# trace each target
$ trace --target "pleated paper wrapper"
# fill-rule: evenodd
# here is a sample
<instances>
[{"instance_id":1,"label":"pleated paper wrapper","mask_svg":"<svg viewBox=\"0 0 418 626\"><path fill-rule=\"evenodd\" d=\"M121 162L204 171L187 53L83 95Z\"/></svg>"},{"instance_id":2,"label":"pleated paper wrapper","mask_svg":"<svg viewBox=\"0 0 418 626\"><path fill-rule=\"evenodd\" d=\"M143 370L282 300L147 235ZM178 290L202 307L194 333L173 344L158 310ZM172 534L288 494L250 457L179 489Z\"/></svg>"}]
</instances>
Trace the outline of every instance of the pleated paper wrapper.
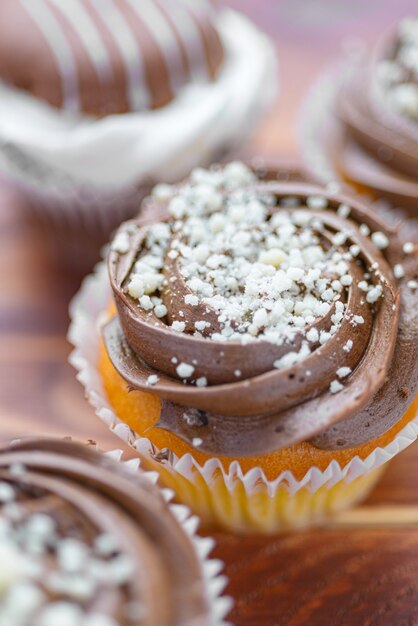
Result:
<instances>
[{"instance_id":1,"label":"pleated paper wrapper","mask_svg":"<svg viewBox=\"0 0 418 626\"><path fill-rule=\"evenodd\" d=\"M77 378L84 387L86 396L98 415L118 437L138 452L145 467L159 473L161 483L175 491L177 500L189 506L194 513L198 514L204 524L243 533L259 532L273 533L321 524L336 513L353 505L365 498L380 476L386 463L411 444L418 436L418 415L384 447L378 447L365 459L355 456L344 468L333 460L323 472L314 466L298 481L290 471L284 471L273 480L268 480L261 468L254 468L244 473L239 462L234 460L226 471L220 460L214 457L201 465L189 452L178 458L173 453L162 463L155 458L159 451L149 439L138 435L117 416L108 402L98 367L99 351L101 343L100 328L112 297L105 263L96 265L95 273L86 278L80 291L72 301L70 311L72 320L69 332L69 340L74 347L70 361L77 371Z\"/></svg>"}]
</instances>

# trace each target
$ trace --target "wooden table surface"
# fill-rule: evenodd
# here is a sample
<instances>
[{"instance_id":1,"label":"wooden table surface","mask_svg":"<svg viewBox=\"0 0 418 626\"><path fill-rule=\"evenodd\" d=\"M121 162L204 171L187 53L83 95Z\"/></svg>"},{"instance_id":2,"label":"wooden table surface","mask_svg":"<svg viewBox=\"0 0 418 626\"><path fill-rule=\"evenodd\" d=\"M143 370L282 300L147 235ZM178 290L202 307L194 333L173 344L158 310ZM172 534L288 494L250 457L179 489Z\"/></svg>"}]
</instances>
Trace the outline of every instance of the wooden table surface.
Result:
<instances>
[{"instance_id":1,"label":"wooden table surface","mask_svg":"<svg viewBox=\"0 0 418 626\"><path fill-rule=\"evenodd\" d=\"M274 538L244 538L218 534L216 555L224 559L230 580L229 591L237 601L230 620L237 626L411 626L418 624L418 491L415 486L418 469L418 448L416 444L397 458L366 503L354 512L339 519L330 528ZM66 362L70 349L65 339L68 322L67 307L70 297L78 288L80 278L62 275L45 253L43 244L21 220L17 198L2 187L0 191L0 264L1 286L0 313L0 439L23 434L43 434L70 435L78 439L95 438L104 450L122 445L96 417L85 401L72 369ZM309 84L326 61L335 58L343 40L350 45L359 37L371 39L396 16L413 12L412 1L385 2L376 0L347 2L340 0L301 1L236 0L236 4L251 13L276 39L280 56L282 91L280 100L252 142L253 152L271 155L295 153L294 127L297 108Z\"/></svg>"}]
</instances>

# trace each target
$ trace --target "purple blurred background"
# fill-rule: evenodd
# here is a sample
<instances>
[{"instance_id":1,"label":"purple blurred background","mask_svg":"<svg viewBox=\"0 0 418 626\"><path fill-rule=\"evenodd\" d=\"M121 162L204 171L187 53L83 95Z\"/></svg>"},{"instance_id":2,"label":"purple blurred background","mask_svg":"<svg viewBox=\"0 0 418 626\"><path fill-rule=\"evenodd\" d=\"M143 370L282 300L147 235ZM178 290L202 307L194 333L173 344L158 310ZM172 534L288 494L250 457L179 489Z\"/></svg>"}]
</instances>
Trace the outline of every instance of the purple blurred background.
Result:
<instances>
[{"instance_id":1,"label":"purple blurred background","mask_svg":"<svg viewBox=\"0 0 418 626\"><path fill-rule=\"evenodd\" d=\"M246 13L275 40L279 56L280 76L280 96L276 106L265 122L250 149L266 154L277 155L296 153L295 132L296 121L301 102L322 68L338 59L346 48L363 44L370 44L401 18L417 14L418 6L416 0L219 0L221 4L228 6Z\"/></svg>"}]
</instances>

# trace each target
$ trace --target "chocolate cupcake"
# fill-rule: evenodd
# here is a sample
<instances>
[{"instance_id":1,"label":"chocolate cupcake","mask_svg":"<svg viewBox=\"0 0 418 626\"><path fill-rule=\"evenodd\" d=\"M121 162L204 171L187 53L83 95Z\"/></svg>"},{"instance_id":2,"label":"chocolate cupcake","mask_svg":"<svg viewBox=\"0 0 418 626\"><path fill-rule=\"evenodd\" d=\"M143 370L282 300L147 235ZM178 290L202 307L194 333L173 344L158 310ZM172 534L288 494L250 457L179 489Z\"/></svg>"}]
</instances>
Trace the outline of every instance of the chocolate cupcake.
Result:
<instances>
[{"instance_id":1,"label":"chocolate cupcake","mask_svg":"<svg viewBox=\"0 0 418 626\"><path fill-rule=\"evenodd\" d=\"M203 574L203 564L195 549L197 545L185 530L158 490L146 476L127 464L119 463L86 447L61 440L30 439L17 441L0 450L0 550L2 567L0 605L0 623L19 626L136 626L148 624L189 626L220 624L227 605L209 596L212 585Z\"/></svg>"},{"instance_id":2,"label":"chocolate cupcake","mask_svg":"<svg viewBox=\"0 0 418 626\"><path fill-rule=\"evenodd\" d=\"M88 315L96 319L110 293L103 284L95 286L96 317L87 299L75 305L73 313L85 327L71 333L78 347L75 361L97 407L109 409L132 430L123 432L133 442L139 434L167 453L163 476L184 498L185 490L175 471L185 456L206 469L206 489L215 497L219 473L257 476L266 491L265 514L257 513L249 524L250 497L244 498L237 485L224 491L225 520L193 493L186 501L206 519L245 529L273 530L311 523L360 497L372 481L370 455L394 442L401 431L416 417L418 316L417 252L413 245L403 246L396 233L366 205L303 180L303 172L280 172L251 169L239 162L207 170L195 170L189 180L178 186L157 188L144 204L142 218L122 224L111 246L108 268L116 309L107 309L110 320L102 326L102 344L85 346ZM315 473L321 471L335 492L300 493ZM284 482L299 483L298 496L307 508L304 515L290 513L295 504ZM357 462L365 463L356 483L348 485L343 479ZM103 387L100 393L87 362L98 372Z\"/></svg>"},{"instance_id":3,"label":"chocolate cupcake","mask_svg":"<svg viewBox=\"0 0 418 626\"><path fill-rule=\"evenodd\" d=\"M418 63L418 18L407 18L381 40L373 51L353 61L321 81L304 108L302 124L304 135L302 140L306 157L311 169L327 179L331 178L346 181L359 191L371 191L376 199L383 199L389 202L389 208L397 210L399 217L418 218ZM415 239L418 236L418 220L414 222Z\"/></svg>"},{"instance_id":4,"label":"chocolate cupcake","mask_svg":"<svg viewBox=\"0 0 418 626\"><path fill-rule=\"evenodd\" d=\"M98 247L107 241L112 230L124 219L137 213L140 201L149 189L149 183L180 180L195 166L205 163L235 147L255 125L275 92L276 74L275 57L272 45L246 18L234 12L220 9L208 0L193 2L186 0L114 0L101 3L94 0L66 3L50 0L3 0L0 11L0 172L21 189L29 203L30 215L40 222L59 252L72 265L92 262L98 259ZM86 250L90 250L90 259L85 259Z\"/></svg>"}]
</instances>

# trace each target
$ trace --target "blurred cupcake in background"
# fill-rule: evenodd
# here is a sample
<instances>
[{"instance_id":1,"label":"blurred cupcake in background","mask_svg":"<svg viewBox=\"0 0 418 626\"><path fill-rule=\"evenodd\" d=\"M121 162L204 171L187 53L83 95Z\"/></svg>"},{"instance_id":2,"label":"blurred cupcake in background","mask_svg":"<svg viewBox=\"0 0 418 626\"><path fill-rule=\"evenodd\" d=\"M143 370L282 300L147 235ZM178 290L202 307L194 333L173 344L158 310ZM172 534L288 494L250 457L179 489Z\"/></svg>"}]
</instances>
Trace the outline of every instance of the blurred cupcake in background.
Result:
<instances>
[{"instance_id":1,"label":"blurred cupcake in background","mask_svg":"<svg viewBox=\"0 0 418 626\"><path fill-rule=\"evenodd\" d=\"M146 464L160 472L162 480L207 523L245 532L275 532L317 524L365 497L377 479L384 463L417 437L418 259L413 243L403 246L396 233L365 204L306 181L303 172L255 168L237 162L194 172L186 182L176 186L158 185L143 206L142 217L123 223L112 242L108 260L108 277L104 267L87 279L72 306L71 340L75 346L72 361L100 418L143 456Z\"/></svg>"},{"instance_id":2,"label":"blurred cupcake in background","mask_svg":"<svg viewBox=\"0 0 418 626\"><path fill-rule=\"evenodd\" d=\"M100 246L107 241L112 230L125 219L137 213L140 201L153 182L179 180L198 164L205 164L237 147L253 129L276 93L276 62L274 49L268 38L241 14L223 9L206 0L79 0L69 3L52 0L3 0L0 10L0 173L20 189L28 206L29 215L39 222L62 260L70 267L87 267L97 260Z\"/></svg>"},{"instance_id":3,"label":"blurred cupcake in background","mask_svg":"<svg viewBox=\"0 0 418 626\"><path fill-rule=\"evenodd\" d=\"M62 440L30 439L16 441L0 450L0 624L11 626L223 626L225 614L231 605L229 599L218 597L226 579L218 575L223 563L207 560L207 554L213 544L210 539L201 539L195 536L197 520L189 515L186 508L169 505L148 474L138 469L138 461L122 462L81 445Z\"/></svg>"},{"instance_id":4,"label":"blurred cupcake in background","mask_svg":"<svg viewBox=\"0 0 418 626\"><path fill-rule=\"evenodd\" d=\"M408 225L408 236L418 239L418 18L405 18L379 41L370 52L362 53L321 78L304 105L301 120L301 139L304 156L310 170L325 181L337 180L347 182L360 193L371 193L377 202L376 207L394 218L416 218Z\"/></svg>"}]
</instances>

